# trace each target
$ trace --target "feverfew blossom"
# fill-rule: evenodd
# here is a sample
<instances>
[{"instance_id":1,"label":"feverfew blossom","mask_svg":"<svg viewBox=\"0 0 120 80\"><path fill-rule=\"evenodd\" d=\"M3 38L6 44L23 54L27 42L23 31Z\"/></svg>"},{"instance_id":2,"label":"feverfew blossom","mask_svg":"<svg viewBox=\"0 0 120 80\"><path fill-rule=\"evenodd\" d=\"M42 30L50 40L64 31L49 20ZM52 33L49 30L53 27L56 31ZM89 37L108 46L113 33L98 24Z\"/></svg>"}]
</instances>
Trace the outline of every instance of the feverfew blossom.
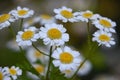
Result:
<instances>
[{"instance_id":1,"label":"feverfew blossom","mask_svg":"<svg viewBox=\"0 0 120 80\"><path fill-rule=\"evenodd\" d=\"M56 22L55 18L51 16L46 14L42 14L41 16L40 14L40 24L42 25L46 24L55 23Z\"/></svg>"},{"instance_id":2,"label":"feverfew blossom","mask_svg":"<svg viewBox=\"0 0 120 80\"><path fill-rule=\"evenodd\" d=\"M22 70L18 67L13 66L10 68L6 68L7 73L14 79L12 80L16 80L18 78L16 77L22 75Z\"/></svg>"},{"instance_id":3,"label":"feverfew blossom","mask_svg":"<svg viewBox=\"0 0 120 80\"><path fill-rule=\"evenodd\" d=\"M75 15L75 13L73 13L71 8L68 8L64 6L63 7L58 9L54 9L55 14L56 12L55 18L63 21L64 22L69 22L67 21L72 22L77 22Z\"/></svg>"},{"instance_id":4,"label":"feverfew blossom","mask_svg":"<svg viewBox=\"0 0 120 80\"><path fill-rule=\"evenodd\" d=\"M94 13L88 10L85 11L77 12L76 13L76 19L80 21L87 22L90 20L95 20L101 15L97 14L92 14Z\"/></svg>"},{"instance_id":5,"label":"feverfew blossom","mask_svg":"<svg viewBox=\"0 0 120 80\"><path fill-rule=\"evenodd\" d=\"M48 56L46 56L41 53L35 49L33 48L28 48L27 52L27 56L30 62L35 63L33 62L39 61L40 61L40 62L45 64L48 60ZM44 51L41 47L36 47L42 51ZM45 53L46 52L48 51L45 51ZM44 48L45 48L45 47L44 46ZM46 54L47 54L48 53L46 53Z\"/></svg>"},{"instance_id":6,"label":"feverfew blossom","mask_svg":"<svg viewBox=\"0 0 120 80\"><path fill-rule=\"evenodd\" d=\"M12 50L17 51L19 51L20 50L18 45L15 39L11 39L13 40L8 41L6 45L6 47L7 47ZM23 47L22 48L22 49L26 49L29 48L25 46Z\"/></svg>"},{"instance_id":7,"label":"feverfew blossom","mask_svg":"<svg viewBox=\"0 0 120 80\"><path fill-rule=\"evenodd\" d=\"M6 70L7 67L2 68L1 66L0 69L0 80L11 80L11 79L9 75Z\"/></svg>"},{"instance_id":8,"label":"feverfew blossom","mask_svg":"<svg viewBox=\"0 0 120 80\"><path fill-rule=\"evenodd\" d=\"M115 44L114 38L112 38L112 34L101 30L99 30L97 31L92 35L94 36L92 40L95 41L96 41L100 44L98 45L105 45L107 47L112 47L110 46Z\"/></svg>"},{"instance_id":9,"label":"feverfew blossom","mask_svg":"<svg viewBox=\"0 0 120 80\"><path fill-rule=\"evenodd\" d=\"M57 46L64 45L64 43L69 41L69 36L66 32L65 34L66 30L63 26L64 25L58 24L52 23L54 24L45 24L45 27L41 27L40 30L39 34L41 39L43 39L45 45L48 45L53 46L53 45Z\"/></svg>"},{"instance_id":10,"label":"feverfew blossom","mask_svg":"<svg viewBox=\"0 0 120 80\"><path fill-rule=\"evenodd\" d=\"M99 19L95 20L94 20L92 24L94 24L96 28L101 29L99 30L104 30L108 32L112 32L115 33L114 27L116 26L116 23L109 19L105 17L99 17Z\"/></svg>"},{"instance_id":11,"label":"feverfew blossom","mask_svg":"<svg viewBox=\"0 0 120 80\"><path fill-rule=\"evenodd\" d=\"M33 26L29 27L28 29L24 29L24 31L19 31L16 37L16 40L19 46L31 46L33 44L31 43L37 41L37 40L39 37L40 36L36 33L37 29Z\"/></svg>"},{"instance_id":12,"label":"feverfew blossom","mask_svg":"<svg viewBox=\"0 0 120 80\"><path fill-rule=\"evenodd\" d=\"M33 64L33 66L36 70L36 72L37 70L39 74L45 76L46 69L44 65L38 64Z\"/></svg>"},{"instance_id":13,"label":"feverfew blossom","mask_svg":"<svg viewBox=\"0 0 120 80\"><path fill-rule=\"evenodd\" d=\"M86 61L79 70L77 74L80 76L85 75L89 73L92 67L91 63L88 61ZM81 61L81 63L82 63L82 62Z\"/></svg>"},{"instance_id":14,"label":"feverfew blossom","mask_svg":"<svg viewBox=\"0 0 120 80\"><path fill-rule=\"evenodd\" d=\"M12 15L8 13L9 14L4 14L0 15L0 29L2 29L6 27L10 26L11 22L14 22L15 20L15 19Z\"/></svg>"},{"instance_id":15,"label":"feverfew blossom","mask_svg":"<svg viewBox=\"0 0 120 80\"><path fill-rule=\"evenodd\" d=\"M55 67L59 67L60 71L71 70L76 70L78 67L81 61L80 54L79 52L75 51L70 48L66 46L62 49L63 48L58 48L53 52L52 57L54 58L53 63Z\"/></svg>"},{"instance_id":16,"label":"feverfew blossom","mask_svg":"<svg viewBox=\"0 0 120 80\"><path fill-rule=\"evenodd\" d=\"M18 5L17 10L13 10L9 13L11 14L17 18L26 18L31 17L34 13L34 11L32 10L30 10L27 8L26 7L22 8L19 6Z\"/></svg>"},{"instance_id":17,"label":"feverfew blossom","mask_svg":"<svg viewBox=\"0 0 120 80\"><path fill-rule=\"evenodd\" d=\"M67 69L60 72L65 74L63 75L68 78L70 78L74 75L75 71L76 70Z\"/></svg>"},{"instance_id":18,"label":"feverfew blossom","mask_svg":"<svg viewBox=\"0 0 120 80\"><path fill-rule=\"evenodd\" d=\"M34 17L25 22L24 21L23 27L26 28L27 28L34 25L39 22L40 22L40 17L38 16L36 17Z\"/></svg>"}]
</instances>

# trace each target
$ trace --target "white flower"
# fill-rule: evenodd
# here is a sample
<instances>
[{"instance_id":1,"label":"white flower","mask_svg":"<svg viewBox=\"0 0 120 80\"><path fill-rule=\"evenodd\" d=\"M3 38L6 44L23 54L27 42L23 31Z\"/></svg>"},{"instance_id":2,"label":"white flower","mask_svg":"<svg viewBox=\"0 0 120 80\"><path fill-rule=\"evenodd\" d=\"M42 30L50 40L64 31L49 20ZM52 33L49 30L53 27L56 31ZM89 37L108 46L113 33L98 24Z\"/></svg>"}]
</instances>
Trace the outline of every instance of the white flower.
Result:
<instances>
[{"instance_id":1,"label":"white flower","mask_svg":"<svg viewBox=\"0 0 120 80\"><path fill-rule=\"evenodd\" d=\"M7 67L2 68L1 66L0 69L0 80L11 80L11 79L9 75L6 70Z\"/></svg>"},{"instance_id":2,"label":"white flower","mask_svg":"<svg viewBox=\"0 0 120 80\"><path fill-rule=\"evenodd\" d=\"M96 31L93 35L94 36L92 40L95 41L96 41L100 44L98 45L105 45L107 47L112 47L110 46L115 44L114 39L113 37L112 39L112 34L101 30Z\"/></svg>"},{"instance_id":3,"label":"white flower","mask_svg":"<svg viewBox=\"0 0 120 80\"><path fill-rule=\"evenodd\" d=\"M30 10L27 8L26 7L22 8L19 6L18 5L17 10L13 10L9 13L11 14L17 18L26 18L31 17L34 13L34 11L32 10Z\"/></svg>"},{"instance_id":4,"label":"white flower","mask_svg":"<svg viewBox=\"0 0 120 80\"><path fill-rule=\"evenodd\" d=\"M40 24L42 25L46 24L55 23L56 22L55 18L51 16L46 14L42 14L41 16L40 14Z\"/></svg>"},{"instance_id":5,"label":"white flower","mask_svg":"<svg viewBox=\"0 0 120 80\"><path fill-rule=\"evenodd\" d=\"M0 15L0 29L2 29L6 27L10 26L11 22L14 22L16 20L14 18L11 14L7 13L9 14L4 14Z\"/></svg>"},{"instance_id":6,"label":"white flower","mask_svg":"<svg viewBox=\"0 0 120 80\"><path fill-rule=\"evenodd\" d=\"M76 51L75 51L70 48L66 46L62 49L61 48L57 48L56 51L55 49L52 55L53 59L54 57L53 63L55 67L59 67L60 71L71 70L76 70L77 69L79 65L81 60L80 55L80 53Z\"/></svg>"},{"instance_id":7,"label":"white flower","mask_svg":"<svg viewBox=\"0 0 120 80\"><path fill-rule=\"evenodd\" d=\"M37 41L37 40L39 37L40 36L36 33L37 29L33 26L29 27L28 29L24 29L24 31L19 31L16 37L16 40L19 46L31 46L33 44L31 43Z\"/></svg>"},{"instance_id":8,"label":"white flower","mask_svg":"<svg viewBox=\"0 0 120 80\"><path fill-rule=\"evenodd\" d=\"M43 39L45 45L48 45L53 46L53 45L57 46L64 45L64 43L69 41L69 36L66 32L65 34L66 30L63 26L63 25L52 23L54 24L45 24L45 27L41 27L40 30L39 34L41 39Z\"/></svg>"},{"instance_id":9,"label":"white flower","mask_svg":"<svg viewBox=\"0 0 120 80\"><path fill-rule=\"evenodd\" d=\"M75 70L73 70L67 69L60 72L66 74L64 76L68 78L71 78L75 72Z\"/></svg>"},{"instance_id":10,"label":"white flower","mask_svg":"<svg viewBox=\"0 0 120 80\"><path fill-rule=\"evenodd\" d=\"M45 66L40 64L33 64L33 65L36 70L36 72L37 70L39 74L45 76L46 71L45 73L46 69Z\"/></svg>"},{"instance_id":11,"label":"white flower","mask_svg":"<svg viewBox=\"0 0 120 80\"><path fill-rule=\"evenodd\" d=\"M18 67L13 66L10 68L6 68L7 73L14 79L12 80L16 80L18 78L16 77L22 75L22 70Z\"/></svg>"},{"instance_id":12,"label":"white flower","mask_svg":"<svg viewBox=\"0 0 120 80\"><path fill-rule=\"evenodd\" d=\"M19 44L17 44L15 39L11 39L13 40L8 41L6 45L8 48L15 51L19 51L20 49L18 45ZM26 46L22 47L22 49L27 49L29 47L24 47Z\"/></svg>"},{"instance_id":13,"label":"white flower","mask_svg":"<svg viewBox=\"0 0 120 80\"><path fill-rule=\"evenodd\" d=\"M92 66L90 62L88 61L86 61L79 70L77 74L81 76L81 75L85 75L89 73L91 69ZM81 63L82 63L82 62L81 61Z\"/></svg>"},{"instance_id":14,"label":"white flower","mask_svg":"<svg viewBox=\"0 0 120 80\"><path fill-rule=\"evenodd\" d=\"M29 28L28 27L32 26L37 23L40 22L40 17L38 16L39 17L35 17L30 19L23 24L24 29L25 28Z\"/></svg>"},{"instance_id":15,"label":"white flower","mask_svg":"<svg viewBox=\"0 0 120 80\"><path fill-rule=\"evenodd\" d=\"M97 14L92 14L94 13L88 10L85 11L77 12L76 13L76 19L81 21L88 22L90 20L95 20L100 16Z\"/></svg>"},{"instance_id":16,"label":"white flower","mask_svg":"<svg viewBox=\"0 0 120 80\"><path fill-rule=\"evenodd\" d=\"M99 19L98 20L94 20L92 24L94 24L96 28L101 29L99 30L104 30L108 32L114 32L115 33L114 27L116 26L116 23L109 19L105 17L99 17Z\"/></svg>"},{"instance_id":17,"label":"white flower","mask_svg":"<svg viewBox=\"0 0 120 80\"><path fill-rule=\"evenodd\" d=\"M64 6L63 7L58 9L54 9L54 11L56 14L55 18L63 21L64 22L69 22L67 21L72 22L77 22L75 15L75 13L72 13L72 9L70 8L68 8Z\"/></svg>"},{"instance_id":18,"label":"white flower","mask_svg":"<svg viewBox=\"0 0 120 80\"><path fill-rule=\"evenodd\" d=\"M38 60L44 64L48 61L48 56L46 56L41 53L35 49L33 48L30 48L27 50L27 57L28 57L28 59L30 60L30 62L34 63L33 62L36 62ZM38 47L38 49L40 49L41 51L43 51L43 49L41 49L41 47ZM45 48L45 47L44 47ZM46 51L45 51L46 52ZM47 53L46 54L47 54Z\"/></svg>"}]
</instances>

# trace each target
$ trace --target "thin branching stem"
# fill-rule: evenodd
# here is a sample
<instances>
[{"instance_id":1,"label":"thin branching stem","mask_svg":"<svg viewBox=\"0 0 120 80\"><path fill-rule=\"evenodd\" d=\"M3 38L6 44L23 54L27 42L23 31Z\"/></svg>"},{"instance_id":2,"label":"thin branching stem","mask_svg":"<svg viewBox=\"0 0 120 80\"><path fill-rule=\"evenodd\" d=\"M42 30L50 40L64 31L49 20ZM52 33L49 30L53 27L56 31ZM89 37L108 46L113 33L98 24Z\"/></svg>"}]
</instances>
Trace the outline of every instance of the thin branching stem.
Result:
<instances>
[{"instance_id":1,"label":"thin branching stem","mask_svg":"<svg viewBox=\"0 0 120 80\"><path fill-rule=\"evenodd\" d=\"M91 51L92 47L91 45L91 41L90 38L91 40L90 33L90 29L89 22L87 23L87 27L88 37L87 35L88 39L87 37L88 41L87 40L88 44L88 52L87 56L79 66L72 77L71 78L70 80L75 80L73 79L77 76L76 75L80 69L84 64L87 60L92 50Z\"/></svg>"},{"instance_id":2,"label":"thin branching stem","mask_svg":"<svg viewBox=\"0 0 120 80\"><path fill-rule=\"evenodd\" d=\"M38 49L34 44L31 45L39 52L44 55L48 56L50 55L46 54Z\"/></svg>"},{"instance_id":3,"label":"thin branching stem","mask_svg":"<svg viewBox=\"0 0 120 80\"><path fill-rule=\"evenodd\" d=\"M50 77L49 72L50 74L50 68L52 60L51 54L52 56L52 51L53 47L51 45L50 50L49 61L48 65L48 69L46 75L46 80L50 80L49 75Z\"/></svg>"},{"instance_id":4,"label":"thin branching stem","mask_svg":"<svg viewBox=\"0 0 120 80\"><path fill-rule=\"evenodd\" d=\"M20 24L19 30L21 31L23 26L23 21L24 19L22 17Z\"/></svg>"},{"instance_id":5,"label":"thin branching stem","mask_svg":"<svg viewBox=\"0 0 120 80\"><path fill-rule=\"evenodd\" d=\"M9 26L9 29L14 38L16 37L16 34L12 27L13 26Z\"/></svg>"}]
</instances>

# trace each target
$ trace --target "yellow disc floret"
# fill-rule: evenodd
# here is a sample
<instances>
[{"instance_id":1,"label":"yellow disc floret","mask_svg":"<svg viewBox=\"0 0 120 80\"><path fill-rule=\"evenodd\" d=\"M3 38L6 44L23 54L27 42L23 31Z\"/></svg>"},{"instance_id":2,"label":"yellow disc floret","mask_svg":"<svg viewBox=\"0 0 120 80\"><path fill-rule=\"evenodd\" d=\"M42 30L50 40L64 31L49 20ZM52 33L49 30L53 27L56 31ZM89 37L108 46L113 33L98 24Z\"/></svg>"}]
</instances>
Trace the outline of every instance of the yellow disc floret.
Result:
<instances>
[{"instance_id":1,"label":"yellow disc floret","mask_svg":"<svg viewBox=\"0 0 120 80\"><path fill-rule=\"evenodd\" d=\"M44 19L48 20L52 18L52 17L46 14L44 14L40 16L43 20Z\"/></svg>"},{"instance_id":2,"label":"yellow disc floret","mask_svg":"<svg viewBox=\"0 0 120 80\"><path fill-rule=\"evenodd\" d=\"M64 64L69 64L73 62L73 57L70 53L66 52L64 52L60 54L60 61Z\"/></svg>"},{"instance_id":3,"label":"yellow disc floret","mask_svg":"<svg viewBox=\"0 0 120 80\"><path fill-rule=\"evenodd\" d=\"M9 20L10 18L10 14L4 14L0 16L0 23L2 23Z\"/></svg>"},{"instance_id":4,"label":"yellow disc floret","mask_svg":"<svg viewBox=\"0 0 120 80\"><path fill-rule=\"evenodd\" d=\"M35 68L39 73L43 73L44 71L44 67L42 65L39 65L35 66Z\"/></svg>"},{"instance_id":5,"label":"yellow disc floret","mask_svg":"<svg viewBox=\"0 0 120 80\"><path fill-rule=\"evenodd\" d=\"M111 27L111 23L107 20L103 19L101 19L100 18L99 23L105 27L110 28Z\"/></svg>"},{"instance_id":6,"label":"yellow disc floret","mask_svg":"<svg viewBox=\"0 0 120 80\"><path fill-rule=\"evenodd\" d=\"M0 74L0 80L3 80L3 75L1 71Z\"/></svg>"},{"instance_id":7,"label":"yellow disc floret","mask_svg":"<svg viewBox=\"0 0 120 80\"><path fill-rule=\"evenodd\" d=\"M106 42L110 41L110 37L104 34L103 34L99 36L99 40Z\"/></svg>"},{"instance_id":8,"label":"yellow disc floret","mask_svg":"<svg viewBox=\"0 0 120 80\"><path fill-rule=\"evenodd\" d=\"M93 15L93 13L87 12L83 14L83 17L87 18L91 18Z\"/></svg>"},{"instance_id":9,"label":"yellow disc floret","mask_svg":"<svg viewBox=\"0 0 120 80\"><path fill-rule=\"evenodd\" d=\"M11 75L16 75L17 73L17 71L15 69L11 68L10 67L9 72Z\"/></svg>"},{"instance_id":10,"label":"yellow disc floret","mask_svg":"<svg viewBox=\"0 0 120 80\"><path fill-rule=\"evenodd\" d=\"M69 18L68 19L73 17L73 13L69 11L65 10L62 10L61 13L61 15L65 17L65 18Z\"/></svg>"},{"instance_id":11,"label":"yellow disc floret","mask_svg":"<svg viewBox=\"0 0 120 80\"><path fill-rule=\"evenodd\" d=\"M19 10L18 13L18 15L23 16L27 14L29 12L26 10Z\"/></svg>"},{"instance_id":12,"label":"yellow disc floret","mask_svg":"<svg viewBox=\"0 0 120 80\"><path fill-rule=\"evenodd\" d=\"M43 56L40 52L36 51L35 50L34 56L37 58L39 58Z\"/></svg>"},{"instance_id":13,"label":"yellow disc floret","mask_svg":"<svg viewBox=\"0 0 120 80\"><path fill-rule=\"evenodd\" d=\"M62 35L61 31L57 30L59 29L53 28L49 30L48 30L47 34L50 39L60 39Z\"/></svg>"},{"instance_id":14,"label":"yellow disc floret","mask_svg":"<svg viewBox=\"0 0 120 80\"><path fill-rule=\"evenodd\" d=\"M23 40L27 40L31 39L34 35L34 32L29 30L30 31L26 31L21 35L23 36L21 36Z\"/></svg>"}]
</instances>

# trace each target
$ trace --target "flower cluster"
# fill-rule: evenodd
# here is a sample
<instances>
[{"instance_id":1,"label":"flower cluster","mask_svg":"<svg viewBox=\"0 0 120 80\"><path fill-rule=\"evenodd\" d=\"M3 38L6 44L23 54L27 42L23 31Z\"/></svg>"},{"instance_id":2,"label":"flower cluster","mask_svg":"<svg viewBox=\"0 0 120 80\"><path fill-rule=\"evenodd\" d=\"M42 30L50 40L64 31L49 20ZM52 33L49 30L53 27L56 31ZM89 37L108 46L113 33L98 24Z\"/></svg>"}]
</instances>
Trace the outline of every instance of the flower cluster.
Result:
<instances>
[{"instance_id":1,"label":"flower cluster","mask_svg":"<svg viewBox=\"0 0 120 80\"><path fill-rule=\"evenodd\" d=\"M11 66L13 67L8 68L10 67L3 67L5 68L0 67L0 80L16 80L18 76L22 75L22 71L19 67Z\"/></svg>"},{"instance_id":2,"label":"flower cluster","mask_svg":"<svg viewBox=\"0 0 120 80\"><path fill-rule=\"evenodd\" d=\"M37 17L35 17L23 23L23 19L30 17L34 14L34 11L27 8L25 8L17 7L17 10L13 10L8 13L9 14L4 14L0 16L0 29L10 26L11 22L13 22L16 20L21 19L21 23L20 28L15 35L16 35L16 41L21 51L21 48L26 48L27 50L26 56L34 68L39 74L41 77L40 78L44 77L46 80L50 79L51 76L49 75L56 74L52 72L54 72L54 69L58 68L58 72L60 75L60 71L65 77L69 78L73 78L75 74L76 75L84 75L88 73L91 69L92 65L91 65L90 61L83 57L82 53L81 53L73 48L72 48L65 44L69 41L70 37L70 36L67 31L67 30L63 24L59 24L58 25L57 20L61 20L63 23L72 22L72 23L77 22L85 22L88 24L90 23L98 29L93 35L92 41L96 41L98 42L98 46L103 45L107 46L105 47L110 47L115 44L114 37L113 39L112 33L115 33L114 27L116 26L116 23L113 21L105 17L103 17L98 14L93 14L93 12L88 10L85 11L73 12L71 8L68 8L64 6L62 8L54 9L54 13L56 14L53 18L52 16L45 14L43 14ZM0 78L4 80L4 78L9 78L8 80L12 77L13 79L17 79L17 75L21 75L22 73L21 69L17 68L19 67L15 68L14 66L9 69L9 68L1 69ZM37 27L34 25L38 23L41 26ZM90 36L88 41L90 41ZM91 45L89 44L88 44L89 46ZM19 48L17 47L16 47L17 49ZM91 52L89 51L88 51L89 53ZM38 75L37 79L39 77Z\"/></svg>"}]
</instances>

